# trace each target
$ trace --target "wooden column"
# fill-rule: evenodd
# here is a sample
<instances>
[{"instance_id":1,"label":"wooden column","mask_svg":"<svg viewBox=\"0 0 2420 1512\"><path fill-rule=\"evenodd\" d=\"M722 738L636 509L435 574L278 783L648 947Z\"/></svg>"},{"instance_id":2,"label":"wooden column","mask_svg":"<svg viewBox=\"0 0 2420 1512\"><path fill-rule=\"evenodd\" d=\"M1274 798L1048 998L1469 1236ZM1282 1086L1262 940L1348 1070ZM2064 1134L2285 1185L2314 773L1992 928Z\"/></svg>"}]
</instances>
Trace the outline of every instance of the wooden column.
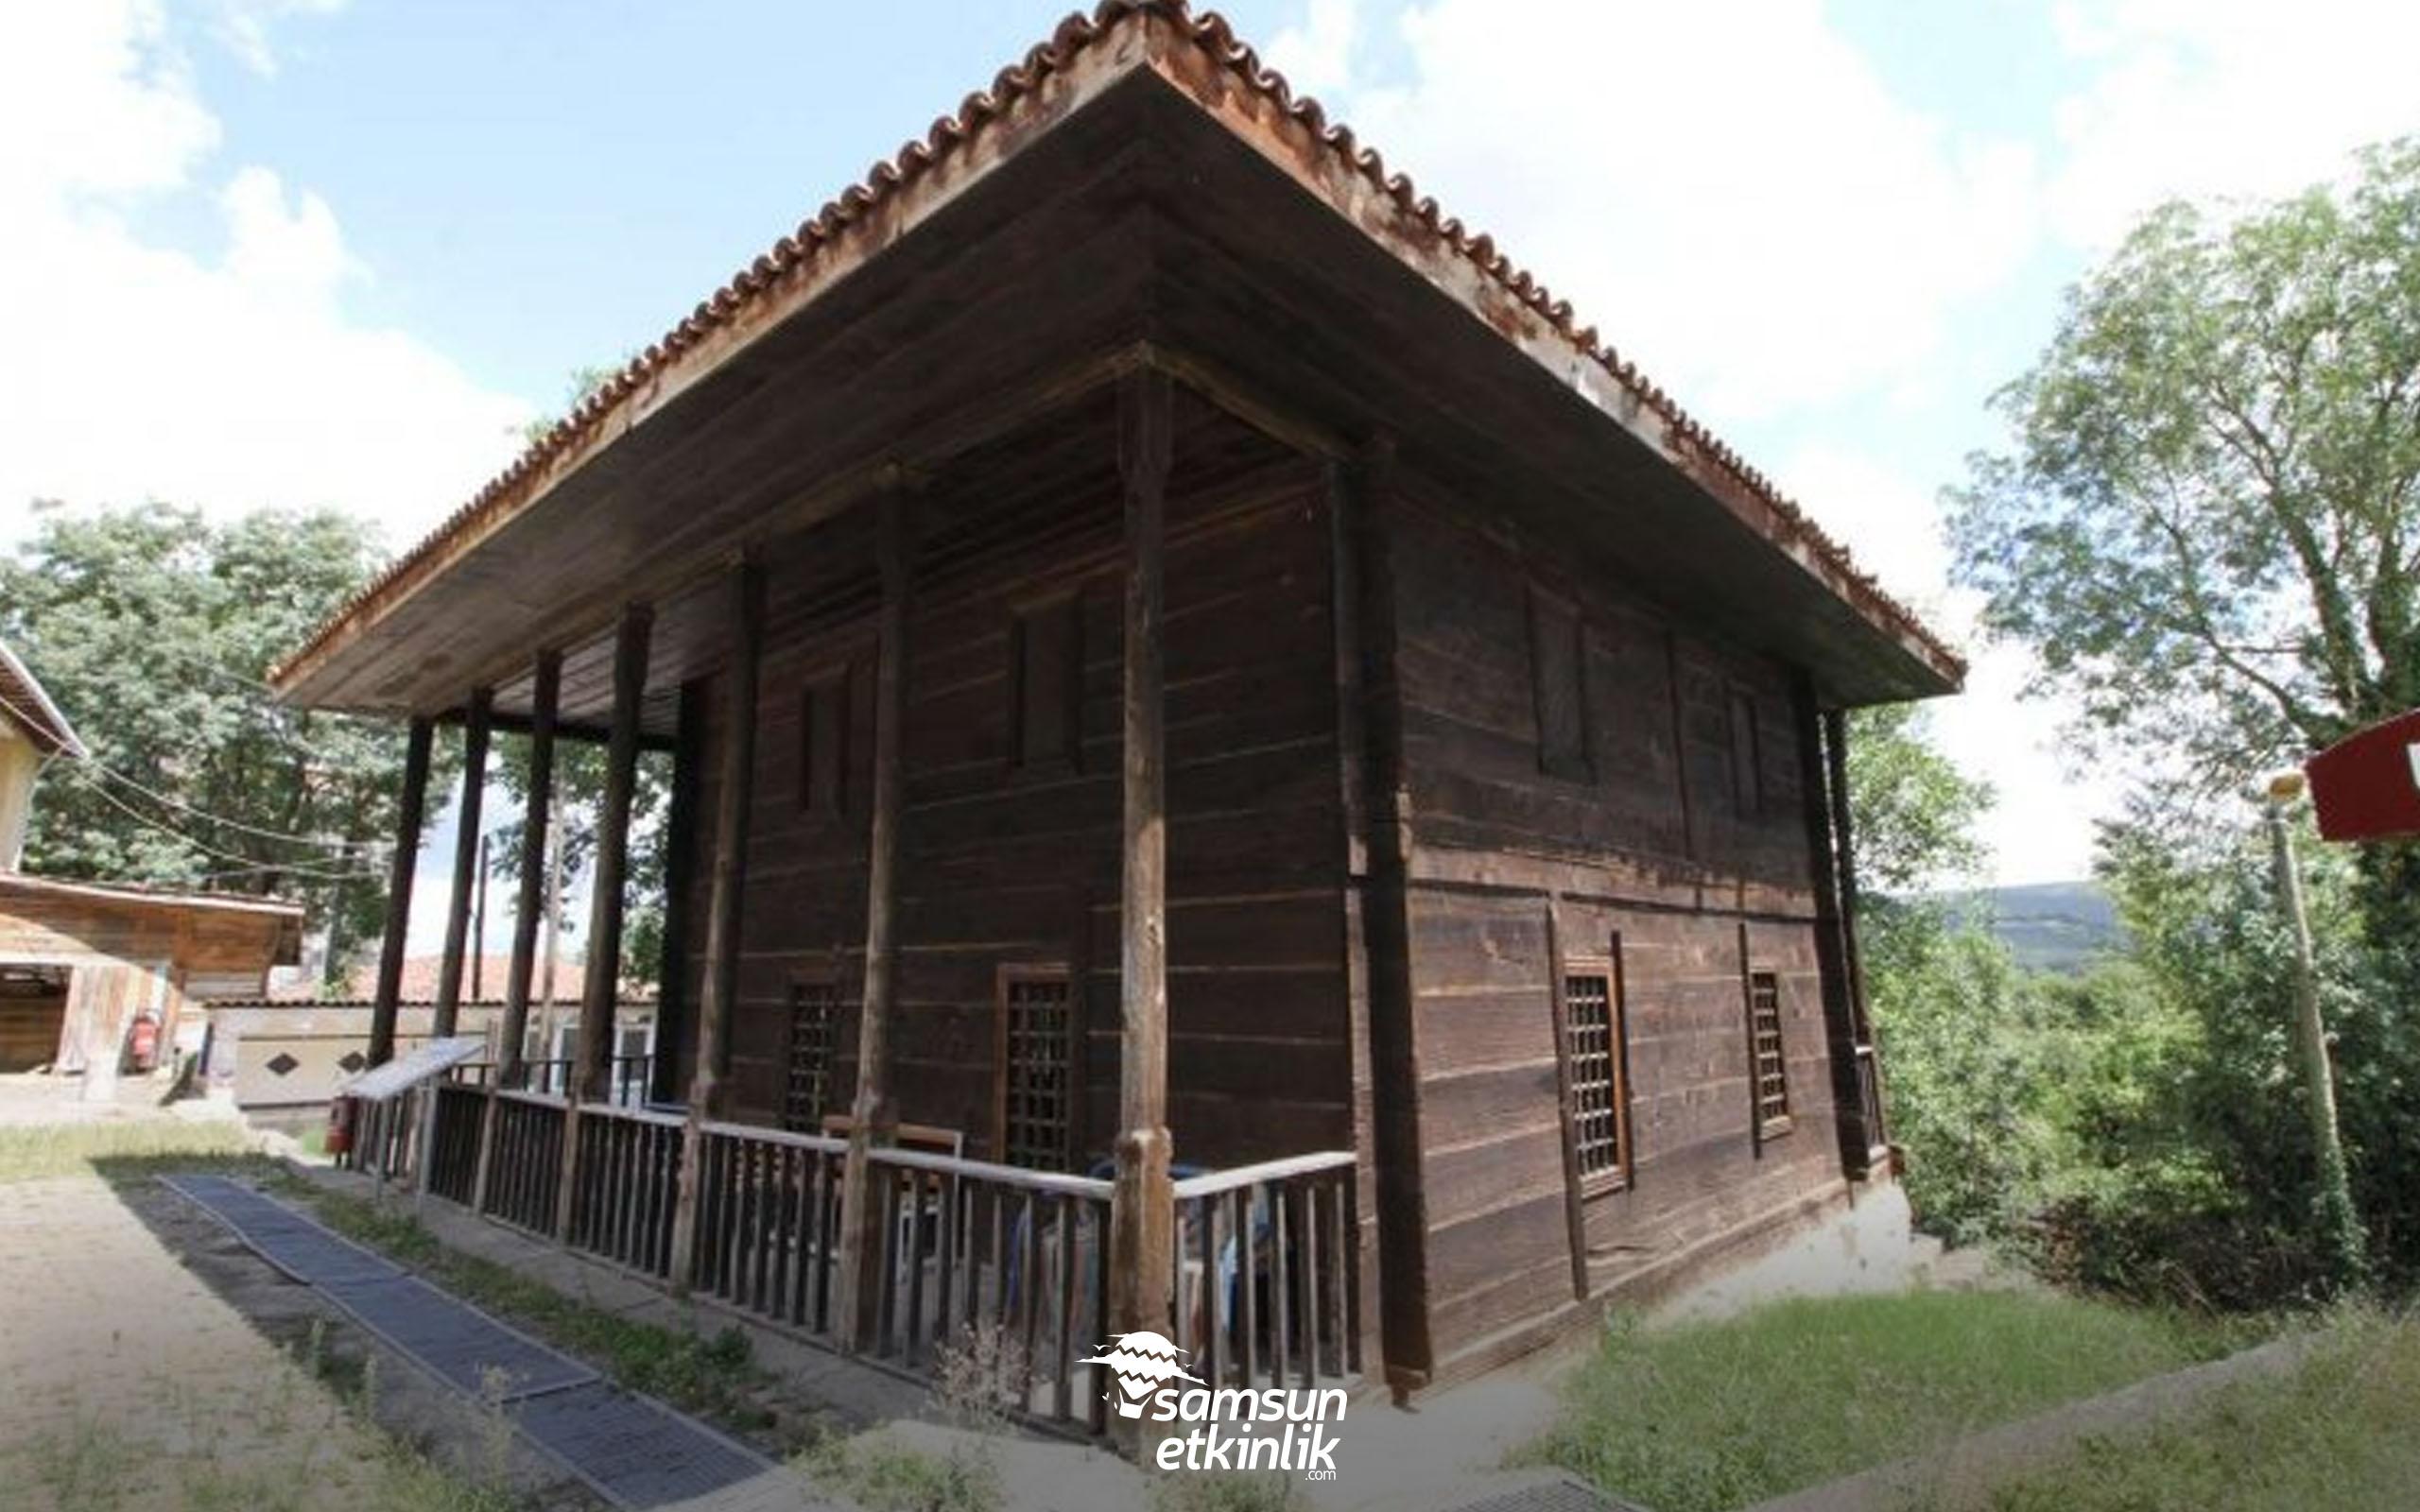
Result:
<instances>
[{"instance_id":1,"label":"wooden column","mask_svg":"<svg viewBox=\"0 0 2420 1512\"><path fill-rule=\"evenodd\" d=\"M598 813L591 910L576 1061L569 1088L556 1228L557 1238L568 1237L577 1183L581 1104L611 1099L612 1043L618 988L630 820L641 738L641 717L653 611L643 603L626 608L617 632L614 667L614 697L604 789Z\"/></svg>"},{"instance_id":2,"label":"wooden column","mask_svg":"<svg viewBox=\"0 0 2420 1512\"><path fill-rule=\"evenodd\" d=\"M681 1042L693 1033L694 999L688 988L687 962L692 933L698 843L698 806L707 687L702 679L691 679L681 688L666 840L664 920L654 1035L646 1095L653 1103L674 1103L682 1097L677 1073Z\"/></svg>"},{"instance_id":3,"label":"wooden column","mask_svg":"<svg viewBox=\"0 0 2420 1512\"><path fill-rule=\"evenodd\" d=\"M675 1290L686 1290L694 1274L695 1223L701 1174L702 1123L720 1116L729 1054L729 1026L736 993L764 615L763 572L754 562L741 562L730 578L731 659L724 676L724 705L703 970L697 1012L697 1037L673 1223L670 1280Z\"/></svg>"},{"instance_id":4,"label":"wooden column","mask_svg":"<svg viewBox=\"0 0 2420 1512\"><path fill-rule=\"evenodd\" d=\"M1145 1330L1171 1335L1174 1217L1167 1078L1166 796L1163 655L1166 484L1170 463L1172 394L1167 374L1146 369L1125 376L1119 397L1119 466L1123 481L1126 570L1123 641L1123 880L1121 898L1121 984L1120 1127L1115 1143L1115 1167L1109 1255L1109 1331L1113 1335Z\"/></svg>"},{"instance_id":5,"label":"wooden column","mask_svg":"<svg viewBox=\"0 0 2420 1512\"><path fill-rule=\"evenodd\" d=\"M424 820L433 730L430 720L417 716L410 721L402 787L398 804L383 944L374 995L368 1053L372 1067L392 1059L406 950L411 897Z\"/></svg>"},{"instance_id":6,"label":"wooden column","mask_svg":"<svg viewBox=\"0 0 2420 1512\"><path fill-rule=\"evenodd\" d=\"M520 843L512 948L505 987L497 1085L518 1086L524 1073L523 1057L538 937L545 904L547 844L554 772L553 750L562 659L559 651L543 650L535 662L527 749L527 800Z\"/></svg>"},{"instance_id":7,"label":"wooden column","mask_svg":"<svg viewBox=\"0 0 2420 1512\"><path fill-rule=\"evenodd\" d=\"M1365 1257L1362 1311L1365 1366L1373 1358L1367 1340L1374 1330L1389 1383L1406 1391L1426 1383L1433 1363L1426 1297L1426 1201L1420 1163L1421 1083L1410 982L1410 931L1408 873L1414 844L1404 752L1403 711L1398 668L1397 593L1393 566L1398 526L1394 498L1395 446L1392 437L1373 438L1346 474L1352 514L1347 534L1355 557L1357 601L1338 610L1357 614L1360 670L1367 877L1362 880L1361 930L1368 994L1367 1027L1373 1092L1373 1189L1363 1201L1373 1209L1375 1254Z\"/></svg>"},{"instance_id":8,"label":"wooden column","mask_svg":"<svg viewBox=\"0 0 2420 1512\"><path fill-rule=\"evenodd\" d=\"M1823 715L1829 799L1837 857L1841 947L1843 953L1850 1023L1857 1046L1869 1052L1874 1043L1858 928L1858 890L1856 865L1854 823L1846 763L1848 739L1844 711L1827 710ZM1873 1058L1874 1101L1878 1120L1865 1127L1869 1155L1888 1143L1887 1109L1877 1057Z\"/></svg>"},{"instance_id":9,"label":"wooden column","mask_svg":"<svg viewBox=\"0 0 2420 1512\"><path fill-rule=\"evenodd\" d=\"M1857 1059L1858 1046L1844 934L1827 737L1812 679L1802 672L1793 680L1793 736L1799 747L1804 817L1816 917L1815 943L1835 1110L1835 1125L1844 1171L1853 1176L1865 1175L1870 1146L1865 1133Z\"/></svg>"},{"instance_id":10,"label":"wooden column","mask_svg":"<svg viewBox=\"0 0 2420 1512\"><path fill-rule=\"evenodd\" d=\"M868 1151L895 1143L897 1113L890 1083L890 1031L896 1000L896 919L909 591L910 525L905 490L895 479L878 502L878 556L883 593L877 650L866 954L849 1154L844 1167L836 1314L842 1347L861 1350L873 1346L878 1323L883 1238Z\"/></svg>"},{"instance_id":11,"label":"wooden column","mask_svg":"<svg viewBox=\"0 0 2420 1512\"><path fill-rule=\"evenodd\" d=\"M513 937L506 982L495 1066L491 1074L482 1113L481 1136L474 1184L473 1211L487 1211L498 1117L495 1093L503 1088L520 1088L526 1077L524 1055L537 939L546 895L546 867L553 780L553 744L560 687L561 653L550 649L540 652L533 668L524 819L520 840Z\"/></svg>"},{"instance_id":12,"label":"wooden column","mask_svg":"<svg viewBox=\"0 0 2420 1512\"><path fill-rule=\"evenodd\" d=\"M574 1095L584 1101L609 1100L614 1012L618 998L630 821L641 740L641 718L653 611L643 604L626 609L617 634L614 670L614 699L604 787L598 816Z\"/></svg>"},{"instance_id":13,"label":"wooden column","mask_svg":"<svg viewBox=\"0 0 2420 1512\"><path fill-rule=\"evenodd\" d=\"M478 886L483 795L493 707L493 690L484 687L474 690L464 722L462 786L458 808L452 883L440 973L436 988L432 1038L451 1037L457 1028L474 891Z\"/></svg>"}]
</instances>

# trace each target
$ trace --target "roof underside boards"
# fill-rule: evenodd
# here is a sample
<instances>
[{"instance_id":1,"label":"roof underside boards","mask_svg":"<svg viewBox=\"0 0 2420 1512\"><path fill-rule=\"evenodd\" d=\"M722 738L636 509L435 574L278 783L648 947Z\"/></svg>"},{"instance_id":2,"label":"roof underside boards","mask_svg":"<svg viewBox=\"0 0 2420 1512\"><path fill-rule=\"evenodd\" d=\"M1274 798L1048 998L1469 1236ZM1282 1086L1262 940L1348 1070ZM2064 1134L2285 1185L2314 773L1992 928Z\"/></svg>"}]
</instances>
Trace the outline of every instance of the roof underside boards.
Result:
<instances>
[{"instance_id":1,"label":"roof underside boards","mask_svg":"<svg viewBox=\"0 0 2420 1512\"><path fill-rule=\"evenodd\" d=\"M941 475L958 455L1092 394L1139 350L1245 413L1339 450L1378 434L1399 437L1404 458L1475 502L1586 542L1607 570L1748 644L1810 667L1826 702L1851 704L1930 696L1956 688L1962 664L1758 480L1599 351L1519 274L1381 182L1271 86L1156 6L1120 19L990 107L989 124L933 166L866 196L795 270L718 301L701 335L661 353L405 562L278 672L282 693L296 703L395 713L443 713L479 683L497 685L501 709L526 708L522 675L539 646L565 647L565 718L602 718L612 622L627 601L659 604L648 729L670 732L673 681L700 668L717 610L706 585L741 547L761 548L840 511L898 463Z\"/></svg>"}]
</instances>

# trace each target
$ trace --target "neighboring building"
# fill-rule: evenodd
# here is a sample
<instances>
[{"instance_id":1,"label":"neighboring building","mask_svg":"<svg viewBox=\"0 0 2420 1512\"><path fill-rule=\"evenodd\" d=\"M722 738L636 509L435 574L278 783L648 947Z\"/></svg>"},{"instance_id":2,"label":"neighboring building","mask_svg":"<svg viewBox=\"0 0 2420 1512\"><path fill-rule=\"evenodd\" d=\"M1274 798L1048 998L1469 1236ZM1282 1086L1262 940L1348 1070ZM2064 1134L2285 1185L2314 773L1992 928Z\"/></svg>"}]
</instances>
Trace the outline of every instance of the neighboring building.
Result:
<instances>
[{"instance_id":1,"label":"neighboring building","mask_svg":"<svg viewBox=\"0 0 2420 1512\"><path fill-rule=\"evenodd\" d=\"M1409 1390L1537 1345L1610 1299L1700 1279L1890 1177L1875 1054L1857 984L1842 713L1955 691L1962 662L1830 540L1525 274L1301 103L1224 29L1175 4L1106 5L1031 57L701 305L418 549L406 554L274 674L285 698L413 721L407 796L424 797L427 742L441 722L605 739L625 773L643 750L676 762L664 1014L667 1076L708 1105L692 1113L803 1130L855 1103L873 1123L856 1131L845 1179L838 1295L891 1283L867 1178L891 1116L961 1141L970 1156L1056 1172L1115 1170L1114 1189L1078 1179L1022 1190L994 1169L953 1165L937 1285L954 1275L977 1297L981 1228L959 1222L960 1190L1004 1193L1060 1236L1029 1266L1107 1252L1106 1276L1063 1277L1066 1329L1097 1282L1109 1332L1148 1328L1240 1371L1349 1363ZM733 1244L765 1254L829 1255L821 1228L793 1251L733 1207L732 1183L802 1179L797 1142L756 1148L724 1125L686 1131L513 1103L512 1160L543 1191L590 1130L641 1175L591 1180L560 1209L506 1195L572 1243L614 1228L592 1206L737 1213L699 1230L700 1277L727 1276ZM1165 1161L1216 1170L1301 1157L1236 1177L1235 1208L1171 1185ZM690 1230L675 1216L634 1263L686 1280ZM614 940L621 889L600 887L591 950ZM874 1340L890 1303L815 1325ZM682 1166L666 1141L712 1139L714 1158ZM608 821L599 863L616 869L624 836ZM432 1189L468 1191L465 1158Z\"/></svg>"},{"instance_id":2,"label":"neighboring building","mask_svg":"<svg viewBox=\"0 0 2420 1512\"><path fill-rule=\"evenodd\" d=\"M12 873L0 874L0 1071L47 1070L86 1074L90 1094L99 1096L120 1070L140 1019L152 1020L161 1065L200 1050L206 1023L198 1009L217 999L261 997L271 967L298 961L302 913L299 903L108 886Z\"/></svg>"},{"instance_id":3,"label":"neighboring building","mask_svg":"<svg viewBox=\"0 0 2420 1512\"><path fill-rule=\"evenodd\" d=\"M210 1005L202 1086L210 1095L230 1100L249 1117L269 1121L305 1121L319 1117L343 1082L366 1068L372 1005L366 1000L326 1001L219 1002ZM653 1047L653 1004L637 1000L617 1007L614 1045L616 1100L634 1103L644 1098L645 1074ZM560 1091L578 1046L575 1005L565 1002L546 1028L533 1018L526 1032L523 1057L540 1067L532 1084L544 1091ZM430 1037L434 1011L424 1002L407 1002L397 1014L396 1052L407 1052ZM456 1033L487 1036L493 1062L500 1005L468 1001L460 1005Z\"/></svg>"},{"instance_id":4,"label":"neighboring building","mask_svg":"<svg viewBox=\"0 0 2420 1512\"><path fill-rule=\"evenodd\" d=\"M81 758L87 753L70 726L26 666L5 644L0 644L0 872L17 871L31 814L34 787L43 765L56 757Z\"/></svg>"},{"instance_id":5,"label":"neighboring building","mask_svg":"<svg viewBox=\"0 0 2420 1512\"><path fill-rule=\"evenodd\" d=\"M33 876L17 869L38 772L49 760L87 755L69 725L21 660L0 644L0 1073L44 1069L86 1074L88 1092L100 1096L114 1079L139 1022L149 1019L161 1065L199 1049L205 1025L194 1007L216 998L262 996L270 968L298 961L302 909L292 902Z\"/></svg>"}]
</instances>

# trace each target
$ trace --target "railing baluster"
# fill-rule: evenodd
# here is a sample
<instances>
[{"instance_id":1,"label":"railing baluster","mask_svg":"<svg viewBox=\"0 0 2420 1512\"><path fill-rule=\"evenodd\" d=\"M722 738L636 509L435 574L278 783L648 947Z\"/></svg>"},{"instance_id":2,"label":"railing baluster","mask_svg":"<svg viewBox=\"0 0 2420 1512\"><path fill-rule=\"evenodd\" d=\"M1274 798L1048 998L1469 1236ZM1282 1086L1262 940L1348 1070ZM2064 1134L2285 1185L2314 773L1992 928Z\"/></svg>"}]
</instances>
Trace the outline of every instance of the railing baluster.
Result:
<instances>
[{"instance_id":1,"label":"railing baluster","mask_svg":"<svg viewBox=\"0 0 2420 1512\"><path fill-rule=\"evenodd\" d=\"M1298 1382L1306 1390L1314 1384L1318 1369L1318 1352L1321 1334L1320 1240L1319 1195L1317 1184L1305 1181L1301 1187L1303 1252L1303 1301L1301 1326L1303 1349L1298 1369Z\"/></svg>"},{"instance_id":2,"label":"railing baluster","mask_svg":"<svg viewBox=\"0 0 2420 1512\"><path fill-rule=\"evenodd\" d=\"M959 1178L954 1172L936 1177L938 1193L936 1306L933 1334L936 1351L950 1346L953 1286L959 1229Z\"/></svg>"},{"instance_id":3,"label":"railing baluster","mask_svg":"<svg viewBox=\"0 0 2420 1512\"><path fill-rule=\"evenodd\" d=\"M1289 1361L1292 1341L1291 1321L1291 1272L1286 1191L1282 1184L1270 1183L1266 1189L1271 1211L1271 1282L1272 1326L1269 1379L1272 1385L1283 1385Z\"/></svg>"},{"instance_id":4,"label":"railing baluster","mask_svg":"<svg viewBox=\"0 0 2420 1512\"><path fill-rule=\"evenodd\" d=\"M1042 1310L1039 1281L1041 1216L1038 1194L1028 1188L1023 1194L1021 1214L1024 1240L1018 1278L1018 1296L1022 1346L1018 1376L1018 1404L1021 1411L1030 1410L1039 1317Z\"/></svg>"},{"instance_id":5,"label":"railing baluster","mask_svg":"<svg viewBox=\"0 0 2420 1512\"><path fill-rule=\"evenodd\" d=\"M1192 1201L1201 1282L1203 1328L1201 1353L1203 1379L1215 1388L1223 1382L1224 1351L1222 1300L1217 1237L1218 1216L1222 1205L1214 1198L1199 1198Z\"/></svg>"},{"instance_id":6,"label":"railing baluster","mask_svg":"<svg viewBox=\"0 0 2420 1512\"><path fill-rule=\"evenodd\" d=\"M1053 1413L1058 1419L1066 1420L1070 1411L1077 1299L1075 1199L1063 1194L1054 1199L1057 1237L1056 1263L1058 1312L1054 1378Z\"/></svg>"},{"instance_id":7,"label":"railing baluster","mask_svg":"<svg viewBox=\"0 0 2420 1512\"><path fill-rule=\"evenodd\" d=\"M1255 1225L1258 1205L1256 1189L1248 1186L1236 1189L1233 1195L1237 1267L1238 1295L1241 1306L1241 1327L1237 1351L1241 1369L1241 1383L1248 1388L1255 1384L1258 1359L1257 1235Z\"/></svg>"}]
</instances>

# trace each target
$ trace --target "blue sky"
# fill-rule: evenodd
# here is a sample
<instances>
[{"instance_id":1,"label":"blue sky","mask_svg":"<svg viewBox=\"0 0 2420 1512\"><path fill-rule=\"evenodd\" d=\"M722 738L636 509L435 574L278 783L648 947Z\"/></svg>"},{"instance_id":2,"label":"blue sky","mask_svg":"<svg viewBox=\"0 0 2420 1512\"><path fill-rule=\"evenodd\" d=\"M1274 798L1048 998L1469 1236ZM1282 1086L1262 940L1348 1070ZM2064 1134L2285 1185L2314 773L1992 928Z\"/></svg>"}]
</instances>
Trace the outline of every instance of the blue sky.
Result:
<instances>
[{"instance_id":1,"label":"blue sky","mask_svg":"<svg viewBox=\"0 0 2420 1512\"><path fill-rule=\"evenodd\" d=\"M0 40L0 313L22 353L0 382L0 544L21 534L34 496L88 507L155 495L230 513L261 504L338 503L376 514L405 546L508 460L518 425L561 403L568 372L642 347L725 277L1054 26L1061 0L894 6L528 0L82 0L10 12ZM2020 702L2026 655L1974 643L1972 601L1948 585L1937 495L1997 433L1983 401L2048 339L2062 290L2160 198L2279 194L2341 171L2358 145L2419 128L2420 8L2335 0L2289 7L2243 0L1713 1L1682 7L1594 0L1253 0L1226 9L1238 30L1457 213L1489 232L1849 542L1896 590L1978 652L1973 692L1935 716L1945 744L2005 795L1991 834L2002 881L2077 876L2088 866L2091 820L2117 790L2062 767L2058 704Z\"/></svg>"}]
</instances>

